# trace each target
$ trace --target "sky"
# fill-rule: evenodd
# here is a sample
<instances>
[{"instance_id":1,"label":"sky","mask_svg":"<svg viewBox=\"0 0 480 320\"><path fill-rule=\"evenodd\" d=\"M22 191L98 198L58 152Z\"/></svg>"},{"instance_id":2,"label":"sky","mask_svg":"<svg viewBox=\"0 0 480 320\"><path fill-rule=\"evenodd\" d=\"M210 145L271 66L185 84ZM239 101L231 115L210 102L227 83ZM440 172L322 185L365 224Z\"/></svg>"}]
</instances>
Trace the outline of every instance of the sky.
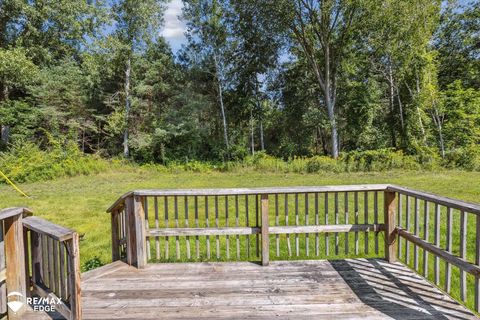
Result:
<instances>
[{"instance_id":1,"label":"sky","mask_svg":"<svg viewBox=\"0 0 480 320\"><path fill-rule=\"evenodd\" d=\"M162 30L162 34L172 48L172 52L176 53L186 41L184 34L186 27L185 23L180 19L182 13L182 9L183 5L182 0L172 0L167 4L167 8L164 15L164 26Z\"/></svg>"}]
</instances>

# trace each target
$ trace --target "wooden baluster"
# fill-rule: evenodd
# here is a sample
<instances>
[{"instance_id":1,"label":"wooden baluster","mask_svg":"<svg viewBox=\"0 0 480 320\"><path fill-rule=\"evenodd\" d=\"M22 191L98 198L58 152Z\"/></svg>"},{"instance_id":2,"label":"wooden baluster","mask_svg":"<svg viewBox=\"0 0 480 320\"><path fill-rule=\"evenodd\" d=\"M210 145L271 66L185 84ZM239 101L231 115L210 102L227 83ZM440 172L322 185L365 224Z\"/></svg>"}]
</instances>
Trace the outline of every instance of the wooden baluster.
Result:
<instances>
[{"instance_id":1,"label":"wooden baluster","mask_svg":"<svg viewBox=\"0 0 480 320\"><path fill-rule=\"evenodd\" d=\"M249 206L248 195L245 195L245 203L246 221L246 226L250 227L249 220ZM246 236L247 258L251 257L250 256L250 235L248 235Z\"/></svg>"},{"instance_id":2,"label":"wooden baluster","mask_svg":"<svg viewBox=\"0 0 480 320\"><path fill-rule=\"evenodd\" d=\"M238 227L239 225L239 200L238 195L235 195L235 226ZM236 236L236 250L237 260L240 260L240 238L238 234Z\"/></svg>"},{"instance_id":3,"label":"wooden baluster","mask_svg":"<svg viewBox=\"0 0 480 320\"><path fill-rule=\"evenodd\" d=\"M447 220L446 241L446 251L450 253L452 253L452 208L448 207L447 210ZM446 259L445 261L445 292L450 293L451 287L451 265Z\"/></svg>"},{"instance_id":4,"label":"wooden baluster","mask_svg":"<svg viewBox=\"0 0 480 320\"><path fill-rule=\"evenodd\" d=\"M42 235L32 230L31 233L31 245L32 267L32 284L38 284L44 282L43 277L43 257L42 247L43 249L42 242Z\"/></svg>"},{"instance_id":5,"label":"wooden baluster","mask_svg":"<svg viewBox=\"0 0 480 320\"><path fill-rule=\"evenodd\" d=\"M53 263L52 261L53 267L53 282L50 289L57 295L59 295L59 271L58 254L59 256L58 249L58 241L52 239L53 252L51 252Z\"/></svg>"},{"instance_id":6,"label":"wooden baluster","mask_svg":"<svg viewBox=\"0 0 480 320\"><path fill-rule=\"evenodd\" d=\"M358 224L359 222L359 214L358 197L358 193L356 190L354 193L354 198L355 224ZM358 255L359 253L359 235L358 231L355 231L354 238L355 236L355 255Z\"/></svg>"},{"instance_id":7,"label":"wooden baluster","mask_svg":"<svg viewBox=\"0 0 480 320\"><path fill-rule=\"evenodd\" d=\"M151 259L151 248L150 244L149 227L149 220L148 213L149 215L148 206L148 197L144 197L144 203L143 205L145 217L145 232L147 236L146 237L146 251L147 257L146 255L147 261Z\"/></svg>"},{"instance_id":8,"label":"wooden baluster","mask_svg":"<svg viewBox=\"0 0 480 320\"><path fill-rule=\"evenodd\" d=\"M334 195L334 206L335 212L334 210L335 225L338 225L339 223L339 215L338 196L338 192L335 192ZM339 253L339 237L338 232L335 232L335 255L338 255Z\"/></svg>"},{"instance_id":9,"label":"wooden baluster","mask_svg":"<svg viewBox=\"0 0 480 320\"><path fill-rule=\"evenodd\" d=\"M219 196L215 195L214 200L215 218L215 227L218 228L219 228L219 214L218 201L218 197ZM215 236L216 244L216 256L217 260L220 259L220 246L219 235L217 235Z\"/></svg>"},{"instance_id":10,"label":"wooden baluster","mask_svg":"<svg viewBox=\"0 0 480 320\"><path fill-rule=\"evenodd\" d=\"M345 220L345 224L348 224L349 222L348 203L349 201L348 192L345 192L344 197L344 202ZM348 255L349 251L349 233L347 232L345 232L345 254Z\"/></svg>"},{"instance_id":11,"label":"wooden baluster","mask_svg":"<svg viewBox=\"0 0 480 320\"><path fill-rule=\"evenodd\" d=\"M480 216L478 213L476 216L476 228L475 249L475 264L480 267ZM478 276L475 276L475 310L478 314L480 311L480 280Z\"/></svg>"},{"instance_id":12,"label":"wooden baluster","mask_svg":"<svg viewBox=\"0 0 480 320\"><path fill-rule=\"evenodd\" d=\"M255 203L256 221L256 227L259 227L260 225L260 221L259 201L259 194L255 195ZM256 235L256 256L259 257L260 257L260 238L258 232Z\"/></svg>"},{"instance_id":13,"label":"wooden baluster","mask_svg":"<svg viewBox=\"0 0 480 320\"><path fill-rule=\"evenodd\" d=\"M305 225L309 225L309 208L308 197L308 193L305 193L304 195L305 207ZM305 248L306 256L309 256L309 235L307 232L305 235Z\"/></svg>"},{"instance_id":14,"label":"wooden baluster","mask_svg":"<svg viewBox=\"0 0 480 320\"><path fill-rule=\"evenodd\" d=\"M117 210L112 210L111 215L111 230L112 252L112 261L116 261L120 259L119 236L119 211Z\"/></svg>"},{"instance_id":15,"label":"wooden baluster","mask_svg":"<svg viewBox=\"0 0 480 320\"><path fill-rule=\"evenodd\" d=\"M399 192L398 197L398 206L397 213L398 219L399 220L395 221L400 228L402 227L402 219L403 207L402 200L402 196ZM401 257L402 255L402 242L399 235L398 237L397 235L397 247L398 251L397 253L397 257ZM378 234L376 231L375 234L375 253L378 254L378 240L377 236ZM378 209L376 203L375 205L375 213ZM375 197L377 196L377 192L375 190ZM375 215L377 215L376 212Z\"/></svg>"},{"instance_id":16,"label":"wooden baluster","mask_svg":"<svg viewBox=\"0 0 480 320\"><path fill-rule=\"evenodd\" d=\"M328 196L329 198L327 191L325 194L325 201L324 205L325 213L325 225L328 225L329 223L328 210L329 212ZM329 236L328 232L326 233L325 234L325 253L327 257L329 254Z\"/></svg>"},{"instance_id":17,"label":"wooden baluster","mask_svg":"<svg viewBox=\"0 0 480 320\"><path fill-rule=\"evenodd\" d=\"M179 228L178 209L178 197L176 194L174 197L174 212L175 224L175 228ZM181 257L180 252L180 247L179 236L177 236L175 237L176 255L176 259L179 260L180 260Z\"/></svg>"},{"instance_id":18,"label":"wooden baluster","mask_svg":"<svg viewBox=\"0 0 480 320\"><path fill-rule=\"evenodd\" d=\"M315 193L315 225L319 226L319 201L318 203L319 197L318 193ZM319 256L319 235L318 231L315 235L315 255L318 256Z\"/></svg>"},{"instance_id":19,"label":"wooden baluster","mask_svg":"<svg viewBox=\"0 0 480 320\"><path fill-rule=\"evenodd\" d=\"M52 256L53 250L53 244L54 240L50 237L47 237L47 259L48 263L47 268L49 282L47 287L51 290L53 290L55 286L55 280L53 270L54 272L53 263L53 254Z\"/></svg>"},{"instance_id":20,"label":"wooden baluster","mask_svg":"<svg viewBox=\"0 0 480 320\"><path fill-rule=\"evenodd\" d=\"M198 196L194 196L194 223L196 228L199 228L199 224L198 205ZM196 255L196 259L200 259L200 252L199 235L195 236L195 245Z\"/></svg>"},{"instance_id":21,"label":"wooden baluster","mask_svg":"<svg viewBox=\"0 0 480 320\"><path fill-rule=\"evenodd\" d=\"M278 194L275 194L275 226L279 226L279 209ZM280 256L280 252L279 235L277 234L275 235L276 241L276 256L278 257Z\"/></svg>"},{"instance_id":22,"label":"wooden baluster","mask_svg":"<svg viewBox=\"0 0 480 320\"><path fill-rule=\"evenodd\" d=\"M410 198L407 194L406 199L406 230L410 232ZM409 241L405 240L405 261L407 265L408 266L410 262L410 245Z\"/></svg>"},{"instance_id":23,"label":"wooden baluster","mask_svg":"<svg viewBox=\"0 0 480 320\"><path fill-rule=\"evenodd\" d=\"M40 234L42 247L41 248L42 262L43 264L41 269L43 272L42 276L43 284L47 286L47 288L49 284L48 269L48 238L45 234Z\"/></svg>"},{"instance_id":24,"label":"wooden baluster","mask_svg":"<svg viewBox=\"0 0 480 320\"><path fill-rule=\"evenodd\" d=\"M164 198L164 208L165 224L165 228L169 228L169 222L168 203L168 198L166 195ZM167 235L165 238L165 259L169 260L169 238Z\"/></svg>"},{"instance_id":25,"label":"wooden baluster","mask_svg":"<svg viewBox=\"0 0 480 320\"><path fill-rule=\"evenodd\" d=\"M188 215L189 211L188 202L188 196L184 196L184 203L185 221L185 227L188 228L189 226L189 219ZM191 260L190 236L186 236L186 243L187 259Z\"/></svg>"},{"instance_id":26,"label":"wooden baluster","mask_svg":"<svg viewBox=\"0 0 480 320\"><path fill-rule=\"evenodd\" d=\"M262 194L261 199L261 224L262 246L262 265L266 267L269 263L269 211L268 198L268 194Z\"/></svg>"},{"instance_id":27,"label":"wooden baluster","mask_svg":"<svg viewBox=\"0 0 480 320\"><path fill-rule=\"evenodd\" d=\"M298 199L298 193L295 193L295 225L298 226L299 224ZM296 255L298 258L299 254L299 240L298 235L299 234L295 233L295 247Z\"/></svg>"},{"instance_id":28,"label":"wooden baluster","mask_svg":"<svg viewBox=\"0 0 480 320\"><path fill-rule=\"evenodd\" d=\"M229 216L228 201L228 196L225 196L225 216L226 222L225 226L227 227L229 226L228 221ZM226 235L226 258L229 259L230 257L230 250L229 235Z\"/></svg>"},{"instance_id":29,"label":"wooden baluster","mask_svg":"<svg viewBox=\"0 0 480 320\"><path fill-rule=\"evenodd\" d=\"M428 201L424 201L424 240L428 242L429 240L429 203ZM423 274L426 279L428 276L428 260L429 254L427 250L423 250Z\"/></svg>"},{"instance_id":30,"label":"wooden baluster","mask_svg":"<svg viewBox=\"0 0 480 320\"><path fill-rule=\"evenodd\" d=\"M467 216L464 210L460 211L460 256L463 260L464 259L466 258L466 243L467 221ZM466 273L461 268L460 270L460 293L461 299L464 303L467 299L467 292Z\"/></svg>"},{"instance_id":31,"label":"wooden baluster","mask_svg":"<svg viewBox=\"0 0 480 320\"><path fill-rule=\"evenodd\" d=\"M415 197L415 201L414 203L415 207L414 218L414 234L419 237L419 214L420 206L419 199ZM414 244L414 268L418 273L419 267L418 250L418 246Z\"/></svg>"},{"instance_id":32,"label":"wooden baluster","mask_svg":"<svg viewBox=\"0 0 480 320\"><path fill-rule=\"evenodd\" d=\"M368 224L369 219L368 200L368 193L366 190L364 193L364 224ZM369 253L369 236L368 231L365 231L365 235L364 244L365 248L364 249L364 253L368 255Z\"/></svg>"},{"instance_id":33,"label":"wooden baluster","mask_svg":"<svg viewBox=\"0 0 480 320\"><path fill-rule=\"evenodd\" d=\"M66 282L65 280L67 279L66 276L65 253L65 246L64 242L60 242L59 245L60 268L60 288L59 293L60 291L60 297L64 299L67 299L67 293Z\"/></svg>"},{"instance_id":34,"label":"wooden baluster","mask_svg":"<svg viewBox=\"0 0 480 320\"><path fill-rule=\"evenodd\" d=\"M379 222L378 215L378 192L376 191L374 191L374 224L378 225L378 220ZM375 254L379 255L379 241L378 236L379 232L375 230L374 234Z\"/></svg>"},{"instance_id":35,"label":"wooden baluster","mask_svg":"<svg viewBox=\"0 0 480 320\"><path fill-rule=\"evenodd\" d=\"M435 232L434 236L435 240L435 245L440 248L440 206L436 202L435 207ZM434 274L435 284L438 286L440 283L440 264L439 257L435 255L434 258Z\"/></svg>"},{"instance_id":36,"label":"wooden baluster","mask_svg":"<svg viewBox=\"0 0 480 320\"><path fill-rule=\"evenodd\" d=\"M160 225L159 224L159 217L158 198L156 197L154 197L154 202L155 220L155 228L158 229L159 229ZM157 237L156 235L155 239L156 257L156 261L160 260L160 243L158 235Z\"/></svg>"},{"instance_id":37,"label":"wooden baluster","mask_svg":"<svg viewBox=\"0 0 480 320\"><path fill-rule=\"evenodd\" d=\"M206 228L209 228L209 210L208 205L209 207L208 200L208 196L205 196L205 224ZM206 237L206 245L207 259L210 259L211 255L210 244L210 237L208 234ZM246 216L248 217L248 215ZM248 218L247 219L248 222Z\"/></svg>"},{"instance_id":38,"label":"wooden baluster","mask_svg":"<svg viewBox=\"0 0 480 320\"><path fill-rule=\"evenodd\" d=\"M287 226L289 225L288 218L289 211L288 202L288 194L285 194L284 204L285 214L285 225ZM288 232L286 236L287 244L288 256L290 257L292 256L292 252L290 240L290 235Z\"/></svg>"}]
</instances>

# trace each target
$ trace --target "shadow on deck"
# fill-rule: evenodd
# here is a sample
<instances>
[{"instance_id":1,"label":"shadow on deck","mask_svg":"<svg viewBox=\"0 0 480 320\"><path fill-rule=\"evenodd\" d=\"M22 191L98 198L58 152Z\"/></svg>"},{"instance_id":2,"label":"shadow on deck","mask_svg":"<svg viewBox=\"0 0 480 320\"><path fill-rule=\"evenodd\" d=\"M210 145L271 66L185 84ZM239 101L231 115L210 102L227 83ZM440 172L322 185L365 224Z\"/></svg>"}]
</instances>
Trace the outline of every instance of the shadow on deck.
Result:
<instances>
[{"instance_id":1,"label":"shadow on deck","mask_svg":"<svg viewBox=\"0 0 480 320\"><path fill-rule=\"evenodd\" d=\"M349 319L356 318L383 319L477 319L472 313L400 263L391 264L379 259L351 259L332 261L276 261L267 266L246 262L224 263L177 263L149 264L143 269L136 269L119 261L84 274L82 281L83 319L177 319L198 318L219 319L244 318L252 319L291 318L299 319L322 318Z\"/></svg>"}]
</instances>

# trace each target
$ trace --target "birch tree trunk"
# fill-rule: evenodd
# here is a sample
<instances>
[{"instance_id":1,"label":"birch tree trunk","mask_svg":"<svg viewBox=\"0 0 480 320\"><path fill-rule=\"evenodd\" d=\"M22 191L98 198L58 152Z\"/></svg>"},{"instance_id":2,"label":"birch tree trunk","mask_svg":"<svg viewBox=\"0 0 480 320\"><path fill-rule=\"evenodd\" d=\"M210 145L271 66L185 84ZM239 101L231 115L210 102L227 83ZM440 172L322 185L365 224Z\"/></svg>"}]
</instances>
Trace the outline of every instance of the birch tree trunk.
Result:
<instances>
[{"instance_id":1,"label":"birch tree trunk","mask_svg":"<svg viewBox=\"0 0 480 320\"><path fill-rule=\"evenodd\" d=\"M250 122L251 140L251 150L253 156L255 154L254 137L254 124L253 113L251 109L250 112Z\"/></svg>"},{"instance_id":2,"label":"birch tree trunk","mask_svg":"<svg viewBox=\"0 0 480 320\"><path fill-rule=\"evenodd\" d=\"M229 149L228 135L227 128L226 112L225 111L223 99L223 93L220 74L219 65L216 53L214 51L213 58L214 56L215 70L217 81L218 91L218 95L221 111L222 120L223 126L223 132L225 145L227 150Z\"/></svg>"},{"instance_id":3,"label":"birch tree trunk","mask_svg":"<svg viewBox=\"0 0 480 320\"><path fill-rule=\"evenodd\" d=\"M131 69L131 57L129 57L126 62L125 77L124 89L125 91L125 124L124 139L123 143L124 147L124 157L129 157L129 147L128 143L129 139L129 117L131 104L130 97L130 91Z\"/></svg>"},{"instance_id":4,"label":"birch tree trunk","mask_svg":"<svg viewBox=\"0 0 480 320\"><path fill-rule=\"evenodd\" d=\"M260 120L260 140L261 150L263 151L265 150L264 139L263 122L264 121Z\"/></svg>"}]
</instances>

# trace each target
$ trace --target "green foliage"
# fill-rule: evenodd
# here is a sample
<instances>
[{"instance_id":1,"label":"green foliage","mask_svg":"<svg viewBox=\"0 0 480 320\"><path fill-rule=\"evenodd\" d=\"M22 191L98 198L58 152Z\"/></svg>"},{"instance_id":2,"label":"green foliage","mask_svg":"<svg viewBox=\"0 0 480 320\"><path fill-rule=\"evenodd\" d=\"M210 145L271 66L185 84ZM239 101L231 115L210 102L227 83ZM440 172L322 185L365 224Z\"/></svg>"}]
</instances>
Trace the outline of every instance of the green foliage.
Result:
<instances>
[{"instance_id":1,"label":"green foliage","mask_svg":"<svg viewBox=\"0 0 480 320\"><path fill-rule=\"evenodd\" d=\"M382 171L396 169L404 169L411 170L420 169L421 165L416 160L413 156L404 155L402 151L395 151L391 149L380 149L376 150L371 150L359 152L351 152L341 156L346 166L346 171Z\"/></svg>"},{"instance_id":2,"label":"green foliage","mask_svg":"<svg viewBox=\"0 0 480 320\"><path fill-rule=\"evenodd\" d=\"M0 153L0 167L5 174L12 180L20 183L47 180L51 180L60 177L82 175L86 175L105 171L110 168L110 163L94 155L84 155L78 148L75 143L69 142L64 146L57 142L52 142L52 146L46 151L41 150L38 146L30 142L22 142L20 141L11 146L8 152Z\"/></svg>"},{"instance_id":3,"label":"green foliage","mask_svg":"<svg viewBox=\"0 0 480 320\"><path fill-rule=\"evenodd\" d=\"M337 160L324 156L314 156L316 157L309 158L306 165L306 172L310 173L321 172L339 172L343 171L343 167L341 163Z\"/></svg>"},{"instance_id":4,"label":"green foliage","mask_svg":"<svg viewBox=\"0 0 480 320\"><path fill-rule=\"evenodd\" d=\"M104 264L99 257L95 256L94 257L86 261L82 266L82 272L84 272L98 268L104 265Z\"/></svg>"},{"instance_id":5,"label":"green foliage","mask_svg":"<svg viewBox=\"0 0 480 320\"><path fill-rule=\"evenodd\" d=\"M459 148L450 151L446 153L444 161L444 165L449 168L463 169L471 171L480 171L480 146L476 145L473 145L465 147Z\"/></svg>"}]
</instances>

